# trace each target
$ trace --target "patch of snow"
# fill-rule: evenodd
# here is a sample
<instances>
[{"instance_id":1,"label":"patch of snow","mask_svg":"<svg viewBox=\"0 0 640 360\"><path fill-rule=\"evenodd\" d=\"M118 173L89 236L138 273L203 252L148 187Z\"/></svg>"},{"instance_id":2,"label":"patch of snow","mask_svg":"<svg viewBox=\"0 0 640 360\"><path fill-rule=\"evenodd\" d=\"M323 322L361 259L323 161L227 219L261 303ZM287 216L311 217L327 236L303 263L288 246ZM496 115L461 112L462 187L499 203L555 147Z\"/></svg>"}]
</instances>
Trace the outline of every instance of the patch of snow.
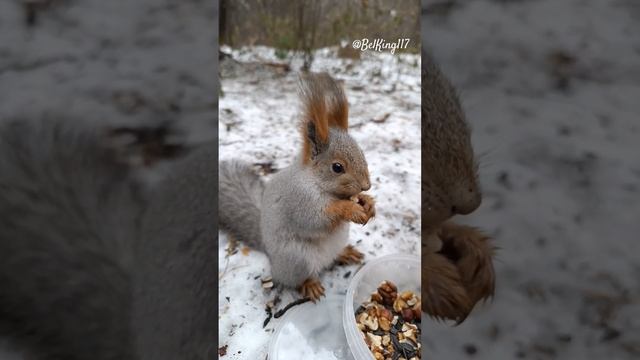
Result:
<instances>
[{"instance_id":1,"label":"patch of snow","mask_svg":"<svg viewBox=\"0 0 640 360\"><path fill-rule=\"evenodd\" d=\"M486 229L500 248L496 258L497 292L494 301L479 307L461 326L453 327L425 321L423 342L425 353L436 359L637 359L640 355L640 274L638 245L640 202L639 122L640 106L640 8L635 0L582 1L574 0L499 1L459 1L448 17L429 16L423 19L427 47L459 89L473 132L475 151L480 154L480 177L484 190L483 204L474 215L458 220ZM568 89L556 88L548 55L560 50L574 57Z\"/></svg>"}]
</instances>

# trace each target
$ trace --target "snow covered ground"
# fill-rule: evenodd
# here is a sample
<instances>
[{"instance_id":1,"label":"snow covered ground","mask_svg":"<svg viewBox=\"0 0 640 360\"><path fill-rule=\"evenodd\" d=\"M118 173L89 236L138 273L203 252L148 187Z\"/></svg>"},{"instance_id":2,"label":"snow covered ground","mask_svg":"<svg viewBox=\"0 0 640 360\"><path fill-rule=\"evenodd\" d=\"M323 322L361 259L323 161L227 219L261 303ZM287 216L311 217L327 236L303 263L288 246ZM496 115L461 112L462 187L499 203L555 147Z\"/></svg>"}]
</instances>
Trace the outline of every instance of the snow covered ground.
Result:
<instances>
[{"instance_id":1,"label":"snow covered ground","mask_svg":"<svg viewBox=\"0 0 640 360\"><path fill-rule=\"evenodd\" d=\"M218 112L216 78L217 50L215 46L217 24L216 3L210 0L1 0L0 5L0 122L8 118L51 115L71 116L89 122L127 123L165 120L178 121L192 142L214 140ZM41 3L34 22L29 26L25 10L25 3ZM17 359L0 349L0 359ZM4 341L0 341L0 348L6 348Z\"/></svg>"},{"instance_id":2,"label":"snow covered ground","mask_svg":"<svg viewBox=\"0 0 640 360\"><path fill-rule=\"evenodd\" d=\"M481 179L485 190L482 208L464 221L484 228L495 237L499 250L496 265L498 277L496 299L478 310L462 325L454 328L439 324L425 325L425 353L434 359L640 359L640 141L640 2L633 0L430 1L426 4L455 4L430 8L449 14L422 16L428 47L459 89L473 130L473 141L481 159Z\"/></svg>"},{"instance_id":3,"label":"snow covered ground","mask_svg":"<svg viewBox=\"0 0 640 360\"><path fill-rule=\"evenodd\" d=\"M372 187L368 192L377 200L377 217L365 227L351 225L350 242L366 254L365 260L393 253L419 254L420 244L420 61L419 55L372 53L365 54L360 62L335 58L335 49L322 49L317 52L312 71L327 71L333 76L344 81L345 90L350 103L350 133L358 141L369 163ZM278 169L287 166L298 152L301 142L298 130L298 104L295 72L284 73L256 63L276 62L273 49L259 47L240 49L222 48L231 53L235 61L228 60L221 64L223 97L219 98L220 114L219 130L221 159L239 158L254 163L269 164ZM270 275L269 264L265 255L255 251L243 251L242 247L233 255L227 255L228 238L221 232L219 247L220 284L219 305L219 346L227 346L226 359L264 359L273 329L279 324L275 318L263 329L263 322L266 317L265 304L279 295L282 299L278 309L300 296L292 291L262 290L260 279ZM351 278L357 270L356 266L331 269L321 278L328 294L344 294Z\"/></svg>"},{"instance_id":4,"label":"snow covered ground","mask_svg":"<svg viewBox=\"0 0 640 360\"><path fill-rule=\"evenodd\" d=\"M207 0L193 0L177 2L170 0L110 0L32 0L28 2L48 4L40 7L32 27L26 22L25 1L0 1L0 120L15 116L30 116L54 113L77 116L88 121L148 122L168 119L181 121L187 134L195 141L213 140L217 112L215 31L217 22L214 2Z\"/></svg>"}]
</instances>

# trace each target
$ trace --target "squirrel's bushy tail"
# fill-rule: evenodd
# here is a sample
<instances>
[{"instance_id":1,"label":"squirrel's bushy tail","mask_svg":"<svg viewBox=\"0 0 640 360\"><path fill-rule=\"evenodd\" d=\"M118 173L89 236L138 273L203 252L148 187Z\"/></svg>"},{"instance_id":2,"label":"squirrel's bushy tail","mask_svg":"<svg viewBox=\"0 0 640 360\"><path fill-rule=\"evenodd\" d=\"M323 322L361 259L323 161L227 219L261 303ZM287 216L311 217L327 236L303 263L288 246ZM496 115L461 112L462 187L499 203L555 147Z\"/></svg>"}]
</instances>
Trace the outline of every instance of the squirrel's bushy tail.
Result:
<instances>
[{"instance_id":1,"label":"squirrel's bushy tail","mask_svg":"<svg viewBox=\"0 0 640 360\"><path fill-rule=\"evenodd\" d=\"M249 164L237 161L222 161L219 166L219 227L238 240L258 250L262 249L260 226L260 209L264 185L259 175L254 172Z\"/></svg>"}]
</instances>

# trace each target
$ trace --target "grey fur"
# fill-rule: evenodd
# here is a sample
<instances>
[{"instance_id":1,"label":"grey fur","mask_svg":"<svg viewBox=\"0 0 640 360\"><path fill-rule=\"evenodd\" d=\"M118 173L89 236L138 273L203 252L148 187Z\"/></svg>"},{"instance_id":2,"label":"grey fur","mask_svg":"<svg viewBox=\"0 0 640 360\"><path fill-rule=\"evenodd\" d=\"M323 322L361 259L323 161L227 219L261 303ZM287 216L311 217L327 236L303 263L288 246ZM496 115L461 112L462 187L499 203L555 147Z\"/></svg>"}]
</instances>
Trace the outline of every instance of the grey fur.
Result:
<instances>
[{"instance_id":1,"label":"grey fur","mask_svg":"<svg viewBox=\"0 0 640 360\"><path fill-rule=\"evenodd\" d=\"M235 163L224 163L220 170L220 214L227 212L226 220L236 222L220 228L249 243L255 239L261 239L260 248L265 251L271 261L271 273L275 282L291 287L297 287L306 279L316 277L325 269L333 263L348 241L349 224L345 221L333 229L331 220L326 213L326 208L333 200L346 199L370 188L368 168L364 155L354 139L343 129L332 127L329 131L328 140L312 152L312 158L305 163L301 154L290 166L277 173L264 185L256 176L248 170L248 166ZM322 96L321 101L341 97L333 92L340 88L328 75L306 76L305 81L316 82L302 89L314 89L314 96ZM302 126L304 136L315 138L317 134L310 116L314 113L305 108ZM344 165L345 172L339 175L332 171L332 164L337 161ZM327 114L335 114L339 111L333 108L339 101L327 100ZM310 102L303 95L305 107ZM255 236L258 229L260 236Z\"/></svg>"},{"instance_id":2,"label":"grey fur","mask_svg":"<svg viewBox=\"0 0 640 360\"><path fill-rule=\"evenodd\" d=\"M242 241L259 250L263 250L260 231L260 207L264 185L258 175L252 170L251 165L236 161L222 161L219 167L219 225L235 238Z\"/></svg>"},{"instance_id":3,"label":"grey fur","mask_svg":"<svg viewBox=\"0 0 640 360\"><path fill-rule=\"evenodd\" d=\"M479 206L481 199L481 192L477 178L477 169L470 137L470 131L456 91L449 81L442 73L432 58L423 49L422 56L424 69L422 75L422 188L423 206L422 210L423 226L440 223L455 214L468 214Z\"/></svg>"},{"instance_id":4,"label":"grey fur","mask_svg":"<svg viewBox=\"0 0 640 360\"><path fill-rule=\"evenodd\" d=\"M144 309L158 319L173 315L169 311L187 311L187 304L197 306L200 318L215 319L197 299L215 300L215 290L202 290L203 285L212 286L214 282L205 280L209 273L203 269L203 258L211 263L212 255L194 252L207 250L202 245L213 242L214 229L200 230L206 237L159 240L148 235L161 223L165 233L173 233L167 216L150 218L154 208L175 209L173 216L185 219L193 215L205 229L211 218L198 216L207 206L194 205L191 210L163 201L157 190L180 192L167 182L157 165L145 162L144 145L122 141L121 134L110 133L108 128L92 125L85 120L50 117L39 119L17 119L4 121L0 126L0 336L8 341L10 346L34 359L148 359L205 358L205 352L212 354L210 342L213 333L190 318L177 318L160 328L138 310ZM169 265L160 264L160 251L152 247L153 240L165 245L165 253L189 258L180 265L181 283L192 281L178 289L169 272L159 270ZM180 348L171 348L159 356L151 356L151 343L143 341L152 336L156 343L174 343L173 336L183 342ZM128 136L142 130L144 141L152 141L156 150L161 150L163 140L141 129L127 129ZM207 198L207 188L216 183L213 178L190 191L199 192L201 201ZM188 239L192 245L172 254L169 245L185 243ZM152 293L151 280L160 281L162 277L165 287ZM210 191L209 215L213 217L214 191ZM189 337L177 335L197 326ZM212 178L216 167L211 167Z\"/></svg>"},{"instance_id":5,"label":"grey fur","mask_svg":"<svg viewBox=\"0 0 640 360\"><path fill-rule=\"evenodd\" d=\"M215 255L217 230L216 219L217 190L215 186L217 174L217 143L211 142L190 150L186 156L170 163L171 167L165 178L154 186L153 193L141 224L143 240L138 242L136 268L134 275L133 330L136 340L136 351L141 359L155 360L196 359L214 359L217 351L212 340L217 336L217 309L214 302L218 295Z\"/></svg>"}]
</instances>

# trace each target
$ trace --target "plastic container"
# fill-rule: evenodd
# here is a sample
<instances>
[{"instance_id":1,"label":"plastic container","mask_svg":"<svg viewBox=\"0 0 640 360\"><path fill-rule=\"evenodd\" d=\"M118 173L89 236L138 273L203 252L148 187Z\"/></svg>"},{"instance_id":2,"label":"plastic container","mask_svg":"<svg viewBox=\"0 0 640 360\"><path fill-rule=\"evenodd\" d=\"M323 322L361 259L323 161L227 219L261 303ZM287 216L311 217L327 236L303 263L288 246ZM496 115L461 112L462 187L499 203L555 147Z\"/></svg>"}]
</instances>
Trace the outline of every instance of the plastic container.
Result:
<instances>
[{"instance_id":1,"label":"plastic container","mask_svg":"<svg viewBox=\"0 0 640 360\"><path fill-rule=\"evenodd\" d=\"M268 360L353 360L344 333L342 323L344 296L333 294L321 299L318 303L314 304L310 302L293 307L279 319L280 323L276 329L269 344L268 355Z\"/></svg>"},{"instance_id":2,"label":"plastic container","mask_svg":"<svg viewBox=\"0 0 640 360\"><path fill-rule=\"evenodd\" d=\"M410 290L419 294L421 287L420 258L414 255L388 255L368 262L353 278L347 291L344 301L342 321L347 343L352 355L355 360L374 360L373 355L365 343L361 333L356 326L355 309L368 299L371 293L375 292L382 281L387 280L393 282L400 292Z\"/></svg>"},{"instance_id":3,"label":"plastic container","mask_svg":"<svg viewBox=\"0 0 640 360\"><path fill-rule=\"evenodd\" d=\"M315 304L309 302L293 307L281 318L269 344L268 360L369 360L373 358L356 325L354 312L356 308L374 292L382 281L389 280L396 284L401 291L410 290L420 292L420 260L418 256L410 255L389 255L370 261L355 274L350 283L346 295L330 294Z\"/></svg>"}]
</instances>

